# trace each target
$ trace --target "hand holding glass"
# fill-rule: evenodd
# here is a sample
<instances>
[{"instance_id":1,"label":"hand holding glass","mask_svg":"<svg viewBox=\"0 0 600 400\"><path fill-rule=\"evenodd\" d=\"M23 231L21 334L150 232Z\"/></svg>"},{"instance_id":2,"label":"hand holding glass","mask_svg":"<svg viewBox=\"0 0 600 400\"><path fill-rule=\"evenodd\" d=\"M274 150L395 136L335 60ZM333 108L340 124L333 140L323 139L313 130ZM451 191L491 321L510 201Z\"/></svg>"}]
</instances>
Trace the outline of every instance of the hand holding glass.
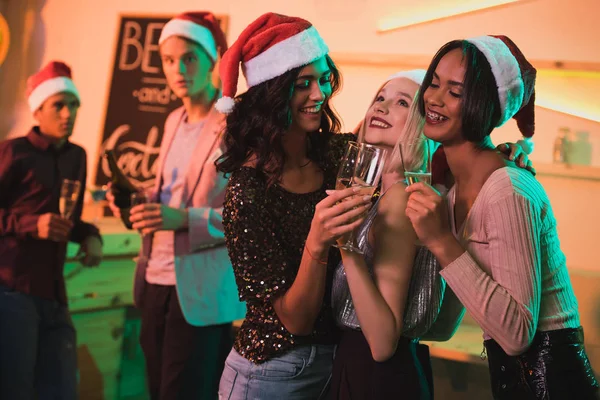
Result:
<instances>
[{"instance_id":1,"label":"hand holding glass","mask_svg":"<svg viewBox=\"0 0 600 400\"><path fill-rule=\"evenodd\" d=\"M431 184L431 161L430 142L426 139L422 139L416 141L397 144L402 168L404 170L404 174L407 186L419 182L426 182L427 184Z\"/></svg>"},{"instance_id":2,"label":"hand holding glass","mask_svg":"<svg viewBox=\"0 0 600 400\"><path fill-rule=\"evenodd\" d=\"M66 219L70 219L74 210L81 188L81 182L74 180L64 179L62 183L60 196L59 203L59 210L61 217Z\"/></svg>"},{"instance_id":3,"label":"hand holding glass","mask_svg":"<svg viewBox=\"0 0 600 400\"><path fill-rule=\"evenodd\" d=\"M364 143L358 144L350 142L347 149L345 158L343 160L338 173L336 189L341 189L352 186L361 188L357 195L364 196L372 196L379 183L386 159L387 151L382 148ZM354 234L351 233L346 243L342 245L335 245L333 246L360 254L364 254L360 249L354 246Z\"/></svg>"}]
</instances>

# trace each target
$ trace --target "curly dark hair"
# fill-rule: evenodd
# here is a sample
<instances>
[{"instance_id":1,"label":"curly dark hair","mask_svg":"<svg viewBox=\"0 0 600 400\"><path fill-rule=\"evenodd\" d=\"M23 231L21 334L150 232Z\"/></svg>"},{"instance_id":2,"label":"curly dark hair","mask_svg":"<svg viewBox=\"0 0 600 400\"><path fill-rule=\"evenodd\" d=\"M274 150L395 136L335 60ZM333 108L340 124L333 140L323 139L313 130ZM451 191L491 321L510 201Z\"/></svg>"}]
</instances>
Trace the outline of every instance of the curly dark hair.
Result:
<instances>
[{"instance_id":1,"label":"curly dark hair","mask_svg":"<svg viewBox=\"0 0 600 400\"><path fill-rule=\"evenodd\" d=\"M252 156L256 156L257 160L256 169L265 173L268 177L269 186L279 181L285 160L282 139L291 124L291 110L289 106L293 93L295 81L303 67L298 67L282 75L248 89L248 91L236 97L234 110L228 115L224 140L225 148L224 154L215 162L217 169L226 174L236 171ZM309 133L309 142L308 157L319 164L323 165L329 133L338 133L341 127L339 117L328 101L324 105L319 131ZM341 74L330 57L326 55L326 60L331 73L332 97L341 89Z\"/></svg>"}]
</instances>

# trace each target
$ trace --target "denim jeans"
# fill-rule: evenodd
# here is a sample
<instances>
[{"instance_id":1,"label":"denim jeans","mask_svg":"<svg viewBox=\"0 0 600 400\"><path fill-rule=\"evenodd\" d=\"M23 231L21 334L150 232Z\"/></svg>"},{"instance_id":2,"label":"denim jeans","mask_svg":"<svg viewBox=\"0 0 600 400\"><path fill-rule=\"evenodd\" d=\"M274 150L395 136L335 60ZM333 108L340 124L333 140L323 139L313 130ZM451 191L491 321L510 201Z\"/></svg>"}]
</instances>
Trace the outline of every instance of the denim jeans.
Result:
<instances>
[{"instance_id":1,"label":"denim jeans","mask_svg":"<svg viewBox=\"0 0 600 400\"><path fill-rule=\"evenodd\" d=\"M77 369L76 334L67 307L53 301L31 296L0 286L0 399L21 400L32 400L36 394L38 400L77 400Z\"/></svg>"},{"instance_id":2,"label":"denim jeans","mask_svg":"<svg viewBox=\"0 0 600 400\"><path fill-rule=\"evenodd\" d=\"M261 364L255 364L241 356L236 350L232 349L226 361L219 389L219 400L271 400L275 399L298 400L316 400L324 397L331 375L335 345L305 345L296 348L276 358L271 359Z\"/></svg>"}]
</instances>

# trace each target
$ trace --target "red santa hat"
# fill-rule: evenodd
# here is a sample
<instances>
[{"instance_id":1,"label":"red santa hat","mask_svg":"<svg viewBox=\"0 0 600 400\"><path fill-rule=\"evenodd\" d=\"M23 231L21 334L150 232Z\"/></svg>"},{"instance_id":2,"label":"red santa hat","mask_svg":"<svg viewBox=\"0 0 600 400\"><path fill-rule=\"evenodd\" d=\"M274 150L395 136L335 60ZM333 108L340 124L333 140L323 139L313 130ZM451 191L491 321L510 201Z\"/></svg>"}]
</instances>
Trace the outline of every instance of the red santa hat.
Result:
<instances>
[{"instance_id":1,"label":"red santa hat","mask_svg":"<svg viewBox=\"0 0 600 400\"><path fill-rule=\"evenodd\" d=\"M29 77L27 81L27 88L26 92L28 99L28 103L31 111L34 112L43 104L46 99L58 93L66 92L71 93L80 101L79 93L72 80L71 68L63 62L59 61L51 61L42 69L35 74Z\"/></svg>"},{"instance_id":2,"label":"red santa hat","mask_svg":"<svg viewBox=\"0 0 600 400\"><path fill-rule=\"evenodd\" d=\"M220 65L220 75L222 82L223 97L217 101L216 108L223 113L230 113L233 109L235 104L233 99L236 93L239 74L239 64L242 63L242 69L249 88L281 75L295 68L307 65L324 56L328 53L328 47L312 24L304 19L271 13L267 13L261 16L247 27L240 35L236 41L224 55Z\"/></svg>"},{"instance_id":3,"label":"red santa hat","mask_svg":"<svg viewBox=\"0 0 600 400\"><path fill-rule=\"evenodd\" d=\"M218 55L222 55L227 49L227 43L225 35L221 28L218 19L210 12L202 11L196 12L185 12L173 18L164 26L159 39L159 45L172 36L178 36L186 38L199 44L207 53L214 63L217 61Z\"/></svg>"},{"instance_id":4,"label":"red santa hat","mask_svg":"<svg viewBox=\"0 0 600 400\"><path fill-rule=\"evenodd\" d=\"M533 151L533 144L532 137L534 133L535 121L534 109L536 69L528 62L523 54L513 41L505 36L481 36L466 40L481 51L488 61L497 84L501 110L501 117L497 127L502 125L511 118L515 119L519 128L523 135L523 140L518 141L529 154Z\"/></svg>"}]
</instances>

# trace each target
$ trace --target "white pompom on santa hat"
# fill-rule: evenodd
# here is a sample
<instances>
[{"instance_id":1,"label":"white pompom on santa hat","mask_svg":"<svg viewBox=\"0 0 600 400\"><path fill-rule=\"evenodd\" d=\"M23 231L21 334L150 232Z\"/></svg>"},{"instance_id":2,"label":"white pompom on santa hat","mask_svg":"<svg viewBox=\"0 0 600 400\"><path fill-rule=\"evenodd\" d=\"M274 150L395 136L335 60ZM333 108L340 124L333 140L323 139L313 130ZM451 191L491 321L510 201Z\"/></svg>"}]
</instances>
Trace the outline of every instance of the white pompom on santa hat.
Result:
<instances>
[{"instance_id":1,"label":"white pompom on santa hat","mask_svg":"<svg viewBox=\"0 0 600 400\"><path fill-rule=\"evenodd\" d=\"M279 76L295 68L307 65L327 55L328 49L325 43L311 23L301 18L291 17L273 13L268 13L261 16L244 29L236 41L224 55L220 65L220 75L222 83L223 97L216 102L217 111L227 114L234 110L235 104L234 98L236 94L240 63L249 88Z\"/></svg>"},{"instance_id":2,"label":"white pompom on santa hat","mask_svg":"<svg viewBox=\"0 0 600 400\"><path fill-rule=\"evenodd\" d=\"M159 38L159 46L169 38L173 36L183 37L199 44L207 53L214 63L217 61L219 54L221 57L227 49L227 43L225 35L221 28L219 21L212 12L204 11L197 11L193 12L185 12L178 15L165 24Z\"/></svg>"},{"instance_id":3,"label":"white pompom on santa hat","mask_svg":"<svg viewBox=\"0 0 600 400\"><path fill-rule=\"evenodd\" d=\"M495 36L491 35L472 38L467 40L481 51L489 63L497 85L501 111L501 117L497 127L502 125L513 117L516 121L519 129L523 135L523 139L518 142L529 155L535 149L532 138L535 127L535 88L536 70L526 59L522 52L510 38L501 35Z\"/></svg>"},{"instance_id":4,"label":"white pompom on santa hat","mask_svg":"<svg viewBox=\"0 0 600 400\"><path fill-rule=\"evenodd\" d=\"M62 61L50 61L47 65L35 74L29 77L27 81L27 88L26 92L28 99L28 103L31 111L34 112L43 104L46 99L56 94L65 92L73 94L80 102L80 95L73 81L70 67Z\"/></svg>"}]
</instances>

